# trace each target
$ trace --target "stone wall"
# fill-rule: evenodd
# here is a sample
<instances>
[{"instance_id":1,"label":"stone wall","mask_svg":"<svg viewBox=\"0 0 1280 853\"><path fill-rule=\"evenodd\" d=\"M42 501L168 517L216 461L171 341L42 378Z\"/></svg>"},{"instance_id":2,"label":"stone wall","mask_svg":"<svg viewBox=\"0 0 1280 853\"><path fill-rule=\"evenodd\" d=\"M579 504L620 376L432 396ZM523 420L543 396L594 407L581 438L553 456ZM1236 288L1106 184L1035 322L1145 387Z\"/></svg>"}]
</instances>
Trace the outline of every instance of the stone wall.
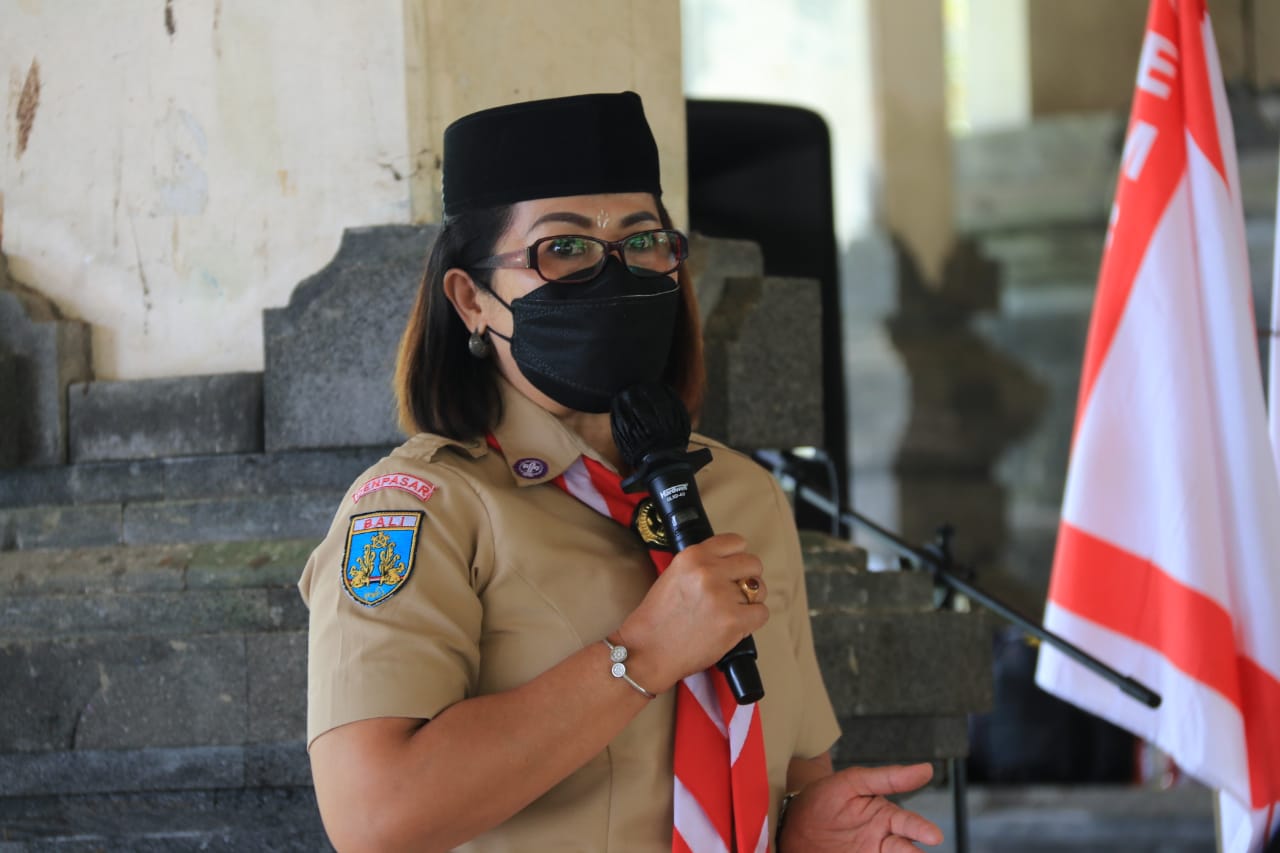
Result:
<instances>
[{"instance_id":1,"label":"stone wall","mask_svg":"<svg viewBox=\"0 0 1280 853\"><path fill-rule=\"evenodd\" d=\"M4 402L0 423L0 468L15 465L51 465L67 462L68 418L67 385L91 377L89 330L85 323L64 319L52 303L10 276L6 258L0 253L0 400Z\"/></svg>"}]
</instances>

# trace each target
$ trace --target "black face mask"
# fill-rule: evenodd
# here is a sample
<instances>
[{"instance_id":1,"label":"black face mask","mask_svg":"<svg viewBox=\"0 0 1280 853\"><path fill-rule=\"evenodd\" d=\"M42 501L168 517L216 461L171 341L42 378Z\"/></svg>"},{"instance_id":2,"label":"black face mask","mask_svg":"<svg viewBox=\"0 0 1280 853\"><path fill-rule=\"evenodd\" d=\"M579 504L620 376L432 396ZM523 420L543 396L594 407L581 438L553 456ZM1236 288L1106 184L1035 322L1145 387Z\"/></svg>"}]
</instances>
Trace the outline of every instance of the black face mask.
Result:
<instances>
[{"instance_id":1,"label":"black face mask","mask_svg":"<svg viewBox=\"0 0 1280 853\"><path fill-rule=\"evenodd\" d=\"M556 402L576 411L596 413L609 412L614 395L635 383L656 381L662 378L671 346L680 299L679 285L668 276L644 277L635 275L616 257L610 257L600 275L587 284L549 282L510 303L502 302L513 314L513 334L510 338L489 330L510 343L513 358L530 384Z\"/></svg>"}]
</instances>

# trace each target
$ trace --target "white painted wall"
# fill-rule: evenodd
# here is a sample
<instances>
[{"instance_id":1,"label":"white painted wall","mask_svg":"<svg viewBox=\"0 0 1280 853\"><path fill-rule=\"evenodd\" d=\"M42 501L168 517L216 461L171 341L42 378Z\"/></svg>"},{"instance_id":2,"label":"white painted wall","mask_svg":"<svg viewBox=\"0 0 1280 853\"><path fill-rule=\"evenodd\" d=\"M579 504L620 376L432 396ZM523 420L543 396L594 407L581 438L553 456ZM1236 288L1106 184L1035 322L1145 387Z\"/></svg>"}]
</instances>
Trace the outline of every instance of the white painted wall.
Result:
<instances>
[{"instance_id":1,"label":"white painted wall","mask_svg":"<svg viewBox=\"0 0 1280 853\"><path fill-rule=\"evenodd\" d=\"M327 264L345 227L409 221L409 200L402 0L350 0L340 3L263 0L0 0L0 53L10 76L0 163L4 248L12 274L52 299L66 315L92 323L95 370L99 378L137 378L262 369L262 308L285 304L298 281ZM33 66L38 66L39 94L21 154L19 104Z\"/></svg>"},{"instance_id":2,"label":"white painted wall","mask_svg":"<svg viewBox=\"0 0 1280 853\"><path fill-rule=\"evenodd\" d=\"M407 42L412 48L409 63L410 109L410 135L421 166L415 180L414 215L426 221L439 220L440 170L434 164L447 125L461 115L512 102L597 92L635 91L640 95L659 150L663 201L678 227L687 220L687 187L685 105L681 71L680 0L406 0Z\"/></svg>"}]
</instances>

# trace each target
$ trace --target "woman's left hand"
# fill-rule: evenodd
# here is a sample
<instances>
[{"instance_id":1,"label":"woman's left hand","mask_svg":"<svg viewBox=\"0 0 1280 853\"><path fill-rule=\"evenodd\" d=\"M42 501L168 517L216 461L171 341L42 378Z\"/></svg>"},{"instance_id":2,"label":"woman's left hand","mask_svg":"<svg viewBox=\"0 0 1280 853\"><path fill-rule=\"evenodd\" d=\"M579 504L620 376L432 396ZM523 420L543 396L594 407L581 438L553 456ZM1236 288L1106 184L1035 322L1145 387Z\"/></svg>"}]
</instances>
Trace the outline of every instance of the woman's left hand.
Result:
<instances>
[{"instance_id":1,"label":"woman's left hand","mask_svg":"<svg viewBox=\"0 0 1280 853\"><path fill-rule=\"evenodd\" d=\"M778 846L779 853L822 853L826 851L875 851L879 853L907 853L918 849L913 842L935 845L943 841L941 830L932 822L887 800L884 795L912 791L927 783L932 776L932 767L927 763L906 766L852 767L809 783L790 803L781 830Z\"/></svg>"}]
</instances>

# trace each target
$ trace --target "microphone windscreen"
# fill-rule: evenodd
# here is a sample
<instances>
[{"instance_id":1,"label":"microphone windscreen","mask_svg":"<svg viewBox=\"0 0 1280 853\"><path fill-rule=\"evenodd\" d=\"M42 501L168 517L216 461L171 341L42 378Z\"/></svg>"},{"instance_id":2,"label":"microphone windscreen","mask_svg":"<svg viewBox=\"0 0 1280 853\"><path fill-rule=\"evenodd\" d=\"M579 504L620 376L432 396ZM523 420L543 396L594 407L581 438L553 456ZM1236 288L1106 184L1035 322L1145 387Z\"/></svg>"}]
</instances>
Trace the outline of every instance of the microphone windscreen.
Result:
<instances>
[{"instance_id":1,"label":"microphone windscreen","mask_svg":"<svg viewBox=\"0 0 1280 853\"><path fill-rule=\"evenodd\" d=\"M691 431L691 420L684 403L674 390L660 382L634 384L615 396L612 404L611 427L615 444L627 464L637 469L645 457L657 451L672 450L683 453L687 447Z\"/></svg>"}]
</instances>

